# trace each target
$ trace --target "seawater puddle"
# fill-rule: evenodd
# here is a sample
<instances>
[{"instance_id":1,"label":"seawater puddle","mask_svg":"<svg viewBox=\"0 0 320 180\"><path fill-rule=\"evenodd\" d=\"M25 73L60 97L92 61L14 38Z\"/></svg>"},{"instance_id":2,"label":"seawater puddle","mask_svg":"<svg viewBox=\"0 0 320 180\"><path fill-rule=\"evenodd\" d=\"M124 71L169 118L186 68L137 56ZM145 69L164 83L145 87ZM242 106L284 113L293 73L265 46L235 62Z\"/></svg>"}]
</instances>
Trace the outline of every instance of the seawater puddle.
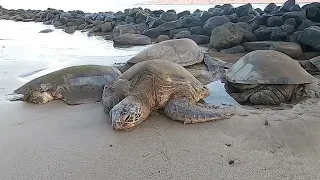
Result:
<instances>
[{"instance_id":1,"label":"seawater puddle","mask_svg":"<svg viewBox=\"0 0 320 180\"><path fill-rule=\"evenodd\" d=\"M227 105L231 105L236 106L241 105L231 97L226 91L224 87L224 83L223 83L219 80L220 81L215 81L208 84L207 86L211 91L211 92L210 96L204 99L205 102L210 104L219 105L223 105L223 106Z\"/></svg>"}]
</instances>

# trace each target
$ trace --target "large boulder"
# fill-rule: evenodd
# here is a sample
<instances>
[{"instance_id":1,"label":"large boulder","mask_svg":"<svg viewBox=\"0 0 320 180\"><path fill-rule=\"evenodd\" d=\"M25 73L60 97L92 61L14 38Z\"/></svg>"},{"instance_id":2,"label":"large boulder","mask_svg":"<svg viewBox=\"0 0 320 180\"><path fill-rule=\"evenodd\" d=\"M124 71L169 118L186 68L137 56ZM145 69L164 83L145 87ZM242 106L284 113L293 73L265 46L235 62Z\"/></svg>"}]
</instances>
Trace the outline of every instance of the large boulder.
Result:
<instances>
[{"instance_id":1,"label":"large boulder","mask_svg":"<svg viewBox=\"0 0 320 180\"><path fill-rule=\"evenodd\" d=\"M213 29L212 32L210 39L210 45L214 48L220 50L218 49L223 49L232 47L240 44L243 38L244 34L244 30L238 25L234 23L229 22L227 23L226 23Z\"/></svg>"},{"instance_id":2,"label":"large boulder","mask_svg":"<svg viewBox=\"0 0 320 180\"><path fill-rule=\"evenodd\" d=\"M136 33L136 29L135 26L134 26L130 24L125 24L127 25L120 25L116 26L113 30L113 36L116 37L126 33L130 33L132 34Z\"/></svg>"},{"instance_id":3,"label":"large boulder","mask_svg":"<svg viewBox=\"0 0 320 180\"><path fill-rule=\"evenodd\" d=\"M112 31L113 27L113 26L112 22L106 22L102 24L101 25L101 32L108 32Z\"/></svg>"},{"instance_id":4,"label":"large boulder","mask_svg":"<svg viewBox=\"0 0 320 180\"><path fill-rule=\"evenodd\" d=\"M75 26L72 26L65 28L64 31L69 34L73 34L77 29L77 27Z\"/></svg>"},{"instance_id":5,"label":"large boulder","mask_svg":"<svg viewBox=\"0 0 320 180\"><path fill-rule=\"evenodd\" d=\"M283 53L291 57L292 58L296 58L302 55L302 48L300 44L299 43L289 42L274 42L269 48L269 50L275 50Z\"/></svg>"},{"instance_id":6,"label":"large boulder","mask_svg":"<svg viewBox=\"0 0 320 180\"><path fill-rule=\"evenodd\" d=\"M311 26L311 27L304 29L299 36L298 35L297 41L303 44L313 48L314 49L318 51L320 51L320 27L316 26Z\"/></svg>"},{"instance_id":7,"label":"large boulder","mask_svg":"<svg viewBox=\"0 0 320 180\"><path fill-rule=\"evenodd\" d=\"M151 44L151 39L147 36L139 34L135 34L127 33L114 37L113 41L115 45L147 45Z\"/></svg>"},{"instance_id":8,"label":"large boulder","mask_svg":"<svg viewBox=\"0 0 320 180\"><path fill-rule=\"evenodd\" d=\"M209 35L211 34L213 29L228 22L230 22L230 19L228 17L224 16L214 16L216 17L212 17L207 20L204 25L203 28L205 32L205 34Z\"/></svg>"}]
</instances>

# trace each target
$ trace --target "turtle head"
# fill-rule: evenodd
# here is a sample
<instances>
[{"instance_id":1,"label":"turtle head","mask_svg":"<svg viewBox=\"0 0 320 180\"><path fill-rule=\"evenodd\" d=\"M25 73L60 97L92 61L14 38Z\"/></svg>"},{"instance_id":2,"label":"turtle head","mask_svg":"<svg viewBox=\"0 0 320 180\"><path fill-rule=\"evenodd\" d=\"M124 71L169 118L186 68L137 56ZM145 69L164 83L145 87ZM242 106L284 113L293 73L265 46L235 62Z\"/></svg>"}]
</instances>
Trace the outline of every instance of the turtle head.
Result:
<instances>
[{"instance_id":1,"label":"turtle head","mask_svg":"<svg viewBox=\"0 0 320 180\"><path fill-rule=\"evenodd\" d=\"M147 117L144 115L149 115L150 112L148 110L144 105L143 103L137 100L131 100L127 98L125 98L111 109L109 113L112 119L112 125L115 130L123 130L128 129L134 127L142 122Z\"/></svg>"}]
</instances>

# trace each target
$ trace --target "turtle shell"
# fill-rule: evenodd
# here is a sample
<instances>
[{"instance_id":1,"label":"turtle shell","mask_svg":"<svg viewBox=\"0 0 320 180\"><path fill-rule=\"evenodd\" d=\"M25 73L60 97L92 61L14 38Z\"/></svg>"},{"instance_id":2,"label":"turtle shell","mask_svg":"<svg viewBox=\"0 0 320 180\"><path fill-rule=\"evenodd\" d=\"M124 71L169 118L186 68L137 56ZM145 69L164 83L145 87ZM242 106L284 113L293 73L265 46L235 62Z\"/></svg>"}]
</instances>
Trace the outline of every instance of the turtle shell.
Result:
<instances>
[{"instance_id":1,"label":"turtle shell","mask_svg":"<svg viewBox=\"0 0 320 180\"><path fill-rule=\"evenodd\" d=\"M294 60L287 55L278 51L272 50L256 50L247 54L238 60L230 69L226 74L226 80L233 83L246 84L299 84L312 83L315 78L302 68L298 61Z\"/></svg>"},{"instance_id":2,"label":"turtle shell","mask_svg":"<svg viewBox=\"0 0 320 180\"><path fill-rule=\"evenodd\" d=\"M148 48L140 52L136 55L127 61L130 63L136 64L137 63L148 60L157 59L164 59L181 65L182 66L187 66L192 65L203 62L204 55L200 48L198 46L193 40L187 38L183 38L181 39L175 39L163 41L159 43L155 44Z\"/></svg>"},{"instance_id":3,"label":"turtle shell","mask_svg":"<svg viewBox=\"0 0 320 180\"><path fill-rule=\"evenodd\" d=\"M313 58L312 58L308 61L310 62L314 65L318 67L319 71L320 69L320 56L318 56Z\"/></svg>"}]
</instances>

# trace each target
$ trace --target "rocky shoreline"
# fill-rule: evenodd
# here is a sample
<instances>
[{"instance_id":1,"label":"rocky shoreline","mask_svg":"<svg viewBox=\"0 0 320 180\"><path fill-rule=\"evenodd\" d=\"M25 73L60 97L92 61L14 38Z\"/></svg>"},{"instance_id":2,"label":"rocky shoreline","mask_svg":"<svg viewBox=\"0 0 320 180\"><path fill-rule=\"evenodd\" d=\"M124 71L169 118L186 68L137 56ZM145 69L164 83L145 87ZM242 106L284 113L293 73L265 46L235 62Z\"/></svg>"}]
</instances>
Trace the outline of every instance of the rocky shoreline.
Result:
<instances>
[{"instance_id":1,"label":"rocky shoreline","mask_svg":"<svg viewBox=\"0 0 320 180\"><path fill-rule=\"evenodd\" d=\"M71 34L78 30L86 33L90 36L102 36L107 40L113 40L115 45L146 45L159 42L170 39L190 38L200 45L210 46L211 52L217 52L229 54L233 54L244 53L260 49L274 49L285 53L295 59L308 59L320 55L320 3L318 2L307 4L301 7L292 0L288 0L281 7L271 3L262 10L258 8L254 9L251 4L245 4L235 8L230 4L217 5L207 10L196 10L195 12L185 11L178 13L174 10L163 11L138 8L126 9L124 11L112 12L86 13L80 10L66 11L49 8L46 10L40 10L6 9L0 6L0 19L27 22L40 22L46 25L52 25L58 29L62 29L67 33ZM45 30L41 33L47 33L53 30Z\"/></svg>"}]
</instances>

